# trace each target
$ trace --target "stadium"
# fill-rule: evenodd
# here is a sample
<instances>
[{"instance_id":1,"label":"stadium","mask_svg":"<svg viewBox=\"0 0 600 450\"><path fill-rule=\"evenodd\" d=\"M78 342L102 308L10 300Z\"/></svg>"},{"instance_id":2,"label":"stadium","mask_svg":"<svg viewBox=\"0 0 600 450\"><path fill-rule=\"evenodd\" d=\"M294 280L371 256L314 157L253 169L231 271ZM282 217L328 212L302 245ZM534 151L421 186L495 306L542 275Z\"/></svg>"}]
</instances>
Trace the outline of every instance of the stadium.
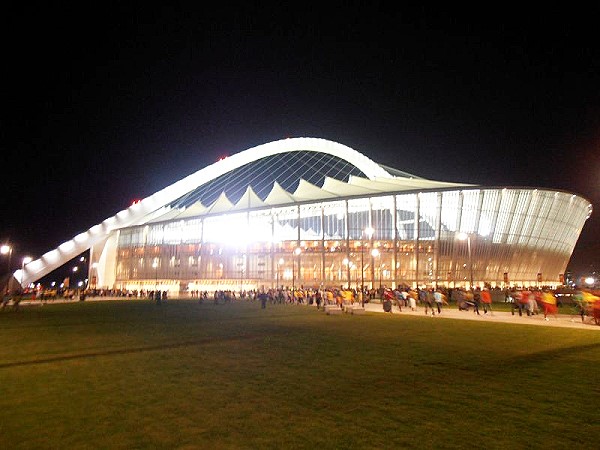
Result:
<instances>
[{"instance_id":1,"label":"stadium","mask_svg":"<svg viewBox=\"0 0 600 450\"><path fill-rule=\"evenodd\" d=\"M564 271L593 205L575 193L530 187L486 186L430 180L376 163L356 150L332 141L314 138L289 138L250 148L207 166L86 230L13 274L25 287L89 250L88 288L140 291L162 290L174 297L196 291L230 290L236 291L268 288L389 287L470 287L555 286L562 284Z\"/></svg>"}]
</instances>

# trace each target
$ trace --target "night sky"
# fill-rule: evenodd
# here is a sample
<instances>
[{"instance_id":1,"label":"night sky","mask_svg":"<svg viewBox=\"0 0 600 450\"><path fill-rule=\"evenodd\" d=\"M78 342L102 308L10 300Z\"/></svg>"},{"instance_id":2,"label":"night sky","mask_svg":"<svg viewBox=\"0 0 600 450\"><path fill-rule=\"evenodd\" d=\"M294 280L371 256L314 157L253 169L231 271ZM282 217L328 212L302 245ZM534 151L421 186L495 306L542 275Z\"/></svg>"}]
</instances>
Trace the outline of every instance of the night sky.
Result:
<instances>
[{"instance_id":1,"label":"night sky","mask_svg":"<svg viewBox=\"0 0 600 450\"><path fill-rule=\"evenodd\" d=\"M301 10L290 7L262 7L247 1L242 8L163 6L131 7L107 3L83 9L24 9L6 8L3 29L1 155L2 169L0 240L9 240L15 247L15 262L25 255L37 257L131 204L216 161L219 157L285 137L320 137L354 148L377 162L427 178L496 186L532 186L565 190L583 195L597 208L585 227L568 268L576 274L600 267L600 49L594 10L514 11L510 10L438 8L388 9L372 1L367 8L307 6Z\"/></svg>"}]
</instances>

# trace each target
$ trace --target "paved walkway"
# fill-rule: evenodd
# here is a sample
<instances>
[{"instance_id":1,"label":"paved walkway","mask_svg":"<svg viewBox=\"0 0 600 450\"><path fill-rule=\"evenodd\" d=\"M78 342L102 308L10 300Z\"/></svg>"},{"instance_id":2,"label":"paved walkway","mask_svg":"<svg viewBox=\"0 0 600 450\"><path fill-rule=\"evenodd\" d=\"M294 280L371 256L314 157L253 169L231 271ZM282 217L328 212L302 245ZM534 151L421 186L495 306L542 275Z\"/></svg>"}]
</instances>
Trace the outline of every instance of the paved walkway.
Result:
<instances>
[{"instance_id":1,"label":"paved walkway","mask_svg":"<svg viewBox=\"0 0 600 450\"><path fill-rule=\"evenodd\" d=\"M559 314L556 316L549 316L547 321L544 319L543 314L528 316L525 313L522 317L517 314L513 315L509 312L497 311L485 315L481 309L479 316L472 311L460 311L453 305L442 308L442 313L431 316L432 320L446 319L447 318L454 319L473 320L485 322L494 322L556 327L560 327L593 330L600 331L600 326L595 324L590 317L586 317L583 324L579 315L573 315ZM401 315L424 316L426 312L422 306L418 306L417 311L412 311L407 307L403 307L401 312L397 306L393 306L391 315ZM365 303L365 311L372 312L385 313L382 304L377 301L372 303ZM129 300L124 297L87 297L85 301ZM75 299L71 300L57 299L47 303L74 303L79 301ZM20 305L41 305L39 300L31 301L23 300ZM132 301L138 301L138 299L128 299Z\"/></svg>"},{"instance_id":2,"label":"paved walkway","mask_svg":"<svg viewBox=\"0 0 600 450\"><path fill-rule=\"evenodd\" d=\"M495 311L484 315L482 308L479 316L472 311L460 311L454 306L450 306L442 309L442 314L431 316L433 320L446 318L455 319L472 320L486 322L495 322L547 326L595 330L600 331L600 326L595 324L590 317L586 317L583 324L579 315L574 316L563 314L559 314L556 316L548 316L548 320L544 319L543 314L539 314L531 316L524 314L520 317L516 312L513 316L511 312ZM397 307L393 306L391 315L404 315L425 316L425 311L423 307L419 306L416 311L411 311L410 308L403 307L401 313ZM369 303L365 305L365 309L370 312L379 312L384 313L383 306L379 303Z\"/></svg>"}]
</instances>

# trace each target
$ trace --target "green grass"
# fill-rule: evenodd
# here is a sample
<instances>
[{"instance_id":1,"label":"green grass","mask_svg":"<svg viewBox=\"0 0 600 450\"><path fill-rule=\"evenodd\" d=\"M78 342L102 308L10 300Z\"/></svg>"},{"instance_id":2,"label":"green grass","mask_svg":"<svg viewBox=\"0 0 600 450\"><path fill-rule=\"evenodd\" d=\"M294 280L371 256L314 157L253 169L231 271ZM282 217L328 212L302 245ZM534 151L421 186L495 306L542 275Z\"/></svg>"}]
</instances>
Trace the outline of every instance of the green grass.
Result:
<instances>
[{"instance_id":1,"label":"green grass","mask_svg":"<svg viewBox=\"0 0 600 450\"><path fill-rule=\"evenodd\" d=\"M22 307L20 311L0 311L0 448L154 448L349 449L414 447L419 448L596 448L600 430L600 334L596 331L381 314L329 316L305 306L276 305L261 311L259 303L218 305L173 300L159 306L147 301L129 301L92 302Z\"/></svg>"}]
</instances>

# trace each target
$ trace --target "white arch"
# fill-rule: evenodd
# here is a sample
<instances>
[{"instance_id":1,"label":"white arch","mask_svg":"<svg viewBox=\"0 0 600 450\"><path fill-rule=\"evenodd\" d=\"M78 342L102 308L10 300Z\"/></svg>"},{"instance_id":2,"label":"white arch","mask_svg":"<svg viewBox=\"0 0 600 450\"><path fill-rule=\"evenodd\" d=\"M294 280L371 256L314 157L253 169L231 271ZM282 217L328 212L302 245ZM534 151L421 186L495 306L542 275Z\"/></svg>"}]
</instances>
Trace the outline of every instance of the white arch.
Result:
<instances>
[{"instance_id":1,"label":"white arch","mask_svg":"<svg viewBox=\"0 0 600 450\"><path fill-rule=\"evenodd\" d=\"M371 181L378 177L392 178L388 172L372 160L355 150L335 142L318 138L289 138L260 145L230 156L202 169L159 191L87 230L27 265L23 275L20 269L15 272L14 276L26 285L46 275L96 244L107 238L113 230L129 226L143 224L149 215L200 186L240 167L266 157L296 151L311 151L329 154L351 163L364 173Z\"/></svg>"},{"instance_id":2,"label":"white arch","mask_svg":"<svg viewBox=\"0 0 600 450\"><path fill-rule=\"evenodd\" d=\"M344 145L328 140L316 138L289 138L260 145L249 149L226 158L219 162L227 162L231 165L226 170L214 177L215 178L244 165L258 160L267 157L288 152L299 151L311 151L333 155L350 163L359 169L370 179L374 179L378 176L388 177L392 176L379 165L364 155L353 149ZM218 162L207 168L216 168Z\"/></svg>"}]
</instances>

